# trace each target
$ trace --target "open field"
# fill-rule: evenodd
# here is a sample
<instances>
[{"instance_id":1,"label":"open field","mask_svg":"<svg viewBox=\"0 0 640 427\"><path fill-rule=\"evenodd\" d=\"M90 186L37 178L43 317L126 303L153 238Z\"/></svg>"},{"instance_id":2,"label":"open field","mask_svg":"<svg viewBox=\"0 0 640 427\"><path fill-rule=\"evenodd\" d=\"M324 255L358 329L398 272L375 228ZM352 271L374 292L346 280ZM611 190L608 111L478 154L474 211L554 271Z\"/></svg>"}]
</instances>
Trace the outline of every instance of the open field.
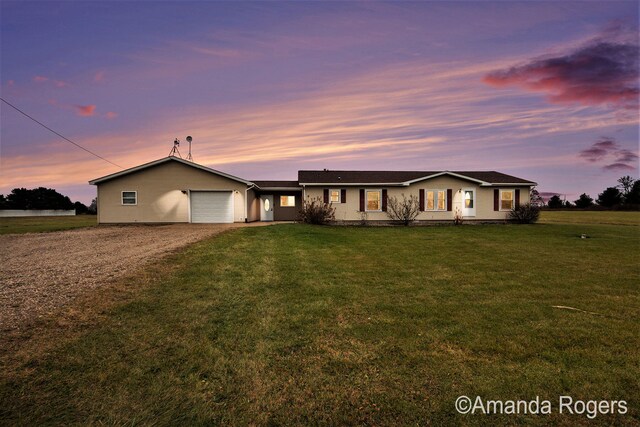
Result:
<instances>
[{"instance_id":1,"label":"open field","mask_svg":"<svg viewBox=\"0 0 640 427\"><path fill-rule=\"evenodd\" d=\"M0 235L5 234L15 234L32 233L56 231L95 226L97 225L97 215L77 215L75 216L36 217L0 218Z\"/></svg>"},{"instance_id":2,"label":"open field","mask_svg":"<svg viewBox=\"0 0 640 427\"><path fill-rule=\"evenodd\" d=\"M628 225L640 226L640 212L636 211L590 211L568 210L545 210L541 212L540 223L545 224L593 224Z\"/></svg>"},{"instance_id":3,"label":"open field","mask_svg":"<svg viewBox=\"0 0 640 427\"><path fill-rule=\"evenodd\" d=\"M197 243L167 262L160 262L120 283L126 291L115 297L103 292L75 312L82 312L83 325L67 328L59 322L40 339L29 339L3 353L0 383L0 417L5 423L108 424L312 424L433 425L485 424L638 425L640 421L640 361L639 227L628 226L581 225L487 226L404 228L349 228L290 225L241 229ZM485 399L551 399L555 414L542 416L508 416L458 415L453 408L457 395L481 396ZM557 415L557 401L560 394L583 400L628 400L628 415L600 415L591 421L584 415ZM574 307L584 312L554 307ZM587 232L591 239L577 238Z\"/></svg>"}]
</instances>

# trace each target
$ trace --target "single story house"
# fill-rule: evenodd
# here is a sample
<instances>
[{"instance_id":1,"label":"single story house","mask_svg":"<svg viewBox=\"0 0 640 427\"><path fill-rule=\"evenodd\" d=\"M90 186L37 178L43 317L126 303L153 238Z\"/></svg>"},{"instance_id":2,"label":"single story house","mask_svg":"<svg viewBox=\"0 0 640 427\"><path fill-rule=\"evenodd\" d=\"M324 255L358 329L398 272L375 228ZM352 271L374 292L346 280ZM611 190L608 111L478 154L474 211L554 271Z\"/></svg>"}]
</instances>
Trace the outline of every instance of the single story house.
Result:
<instances>
[{"instance_id":1,"label":"single story house","mask_svg":"<svg viewBox=\"0 0 640 427\"><path fill-rule=\"evenodd\" d=\"M528 203L530 190L535 182L492 171L357 171L307 170L299 171L297 181L268 180L247 180L176 157L171 156L89 181L98 188L98 223L221 223L265 221L290 221L295 219L304 199L317 198L334 206L336 220L344 222L375 221L387 221L387 198L414 195L419 198L420 212L416 221L452 221L456 212L460 211L466 221L503 221L508 211L522 203Z\"/></svg>"}]
</instances>

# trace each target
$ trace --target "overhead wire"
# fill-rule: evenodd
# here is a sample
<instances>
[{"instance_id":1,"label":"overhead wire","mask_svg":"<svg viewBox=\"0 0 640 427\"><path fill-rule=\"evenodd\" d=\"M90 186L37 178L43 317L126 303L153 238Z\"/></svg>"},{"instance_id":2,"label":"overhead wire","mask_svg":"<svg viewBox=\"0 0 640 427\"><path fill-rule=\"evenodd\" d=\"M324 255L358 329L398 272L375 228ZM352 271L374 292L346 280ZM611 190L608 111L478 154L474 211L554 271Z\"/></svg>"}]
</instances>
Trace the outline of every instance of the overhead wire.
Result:
<instances>
[{"instance_id":1,"label":"overhead wire","mask_svg":"<svg viewBox=\"0 0 640 427\"><path fill-rule=\"evenodd\" d=\"M90 150L75 142L56 131L41 122L6 100L0 96L0 100L12 108L33 121L66 141L81 149L94 156L119 168L124 169L123 167Z\"/></svg>"}]
</instances>

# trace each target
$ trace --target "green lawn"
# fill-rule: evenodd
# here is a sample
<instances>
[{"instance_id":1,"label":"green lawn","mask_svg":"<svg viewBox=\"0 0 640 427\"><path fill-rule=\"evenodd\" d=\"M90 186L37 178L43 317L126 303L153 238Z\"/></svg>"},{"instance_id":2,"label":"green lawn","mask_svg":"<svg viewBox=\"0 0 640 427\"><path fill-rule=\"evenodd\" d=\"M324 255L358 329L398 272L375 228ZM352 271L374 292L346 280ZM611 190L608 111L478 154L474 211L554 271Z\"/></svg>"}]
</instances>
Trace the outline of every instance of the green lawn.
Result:
<instances>
[{"instance_id":1,"label":"green lawn","mask_svg":"<svg viewBox=\"0 0 640 427\"><path fill-rule=\"evenodd\" d=\"M38 232L47 232L64 230L76 228L95 226L97 225L96 215L77 215L75 216L34 217L22 217L0 218L0 234L18 234Z\"/></svg>"},{"instance_id":2,"label":"green lawn","mask_svg":"<svg viewBox=\"0 0 640 427\"><path fill-rule=\"evenodd\" d=\"M235 230L199 243L125 283L137 288L125 301L105 309L93 307L100 319L62 337L45 349L30 348L0 374L0 418L5 424L314 425L461 425L587 425L640 425L640 297L638 292L640 227L603 225L502 225L406 228L317 227L291 224ZM460 395L490 399L552 399L555 415L525 416L458 415L453 402ZM599 416L591 422L585 415L557 416L557 400L561 394L584 400L627 400L631 412L625 416ZM596 314L560 309L552 306L569 306Z\"/></svg>"},{"instance_id":3,"label":"green lawn","mask_svg":"<svg viewBox=\"0 0 640 427\"><path fill-rule=\"evenodd\" d=\"M577 211L564 210L560 211L548 210L541 211L540 223L545 223L550 224L554 223L575 224L600 224L623 225L640 225L640 212L636 211Z\"/></svg>"}]
</instances>

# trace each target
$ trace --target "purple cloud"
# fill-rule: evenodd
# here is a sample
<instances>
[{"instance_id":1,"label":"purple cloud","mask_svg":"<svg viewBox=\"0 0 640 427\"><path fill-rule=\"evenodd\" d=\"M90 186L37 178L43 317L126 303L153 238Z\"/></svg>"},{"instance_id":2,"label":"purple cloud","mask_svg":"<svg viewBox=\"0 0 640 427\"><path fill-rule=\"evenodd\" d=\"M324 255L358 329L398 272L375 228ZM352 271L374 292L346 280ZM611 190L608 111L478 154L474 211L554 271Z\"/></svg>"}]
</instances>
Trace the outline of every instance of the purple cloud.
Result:
<instances>
[{"instance_id":1,"label":"purple cloud","mask_svg":"<svg viewBox=\"0 0 640 427\"><path fill-rule=\"evenodd\" d=\"M616 161L619 162L633 162L638 160L639 156L635 153L631 151L626 149L621 149L623 150L618 150L616 153L617 156Z\"/></svg>"},{"instance_id":2,"label":"purple cloud","mask_svg":"<svg viewBox=\"0 0 640 427\"><path fill-rule=\"evenodd\" d=\"M607 34L610 40L599 38L592 41L563 55L534 59L525 64L489 73L482 79L485 83L498 87L513 85L518 86L530 91L546 93L551 103L579 103L585 105L610 105L620 108L632 109L637 108L640 91L638 84L639 72L639 47L637 39L618 40L615 34Z\"/></svg>"},{"instance_id":3,"label":"purple cloud","mask_svg":"<svg viewBox=\"0 0 640 427\"><path fill-rule=\"evenodd\" d=\"M633 171L637 169L632 166L625 163L622 163L618 162L616 163L610 164L603 167L604 170L611 171L617 171L615 170L622 171L626 171L628 170Z\"/></svg>"},{"instance_id":4,"label":"purple cloud","mask_svg":"<svg viewBox=\"0 0 640 427\"><path fill-rule=\"evenodd\" d=\"M583 158L590 162L595 163L609 157L615 158L615 162L602 167L605 170L635 170L635 168L627 163L632 162L637 162L639 156L631 150L620 148L619 144L613 138L607 137L603 137L588 148L580 151L578 156Z\"/></svg>"},{"instance_id":5,"label":"purple cloud","mask_svg":"<svg viewBox=\"0 0 640 427\"><path fill-rule=\"evenodd\" d=\"M586 159L590 162L596 162L605 158L609 154L614 151L618 149L618 145L616 141L610 138L603 137L598 141L592 144L592 146L579 152L579 156Z\"/></svg>"}]
</instances>

